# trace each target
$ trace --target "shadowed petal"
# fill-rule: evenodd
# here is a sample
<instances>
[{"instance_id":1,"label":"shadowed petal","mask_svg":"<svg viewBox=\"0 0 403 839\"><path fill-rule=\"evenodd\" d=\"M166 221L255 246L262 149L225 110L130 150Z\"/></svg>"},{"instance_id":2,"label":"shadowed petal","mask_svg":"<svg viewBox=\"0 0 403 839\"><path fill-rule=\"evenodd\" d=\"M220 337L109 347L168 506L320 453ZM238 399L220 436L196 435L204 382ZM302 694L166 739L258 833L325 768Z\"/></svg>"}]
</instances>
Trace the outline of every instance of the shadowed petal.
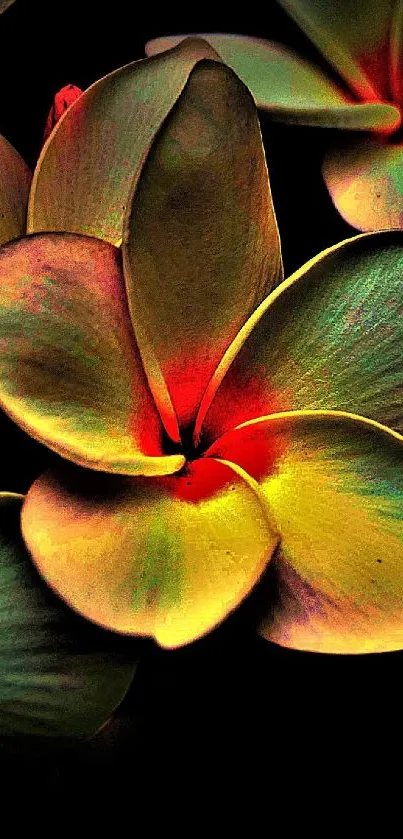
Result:
<instances>
[{"instance_id":1,"label":"shadowed petal","mask_svg":"<svg viewBox=\"0 0 403 839\"><path fill-rule=\"evenodd\" d=\"M0 401L5 410L32 436L66 458L98 470L134 474L166 474L181 468L184 460L181 456L161 457L162 426L143 372L127 309L119 253L113 246L95 239L68 234L43 234L19 240L0 250Z\"/></svg>"},{"instance_id":2,"label":"shadowed petal","mask_svg":"<svg viewBox=\"0 0 403 839\"><path fill-rule=\"evenodd\" d=\"M207 41L250 89L258 106L269 112L272 119L286 122L354 130L392 131L400 125L400 109L388 103L359 103L348 96L329 78L319 69L286 47L271 41L239 35L204 34L199 36ZM147 43L145 48L148 55L154 55L177 45L186 35L158 38Z\"/></svg>"},{"instance_id":3,"label":"shadowed petal","mask_svg":"<svg viewBox=\"0 0 403 839\"><path fill-rule=\"evenodd\" d=\"M381 98L390 99L389 82L389 50L392 22L396 0L336 0L336 2L324 3L317 0L278 0L279 4L284 8L359 97L370 101Z\"/></svg>"},{"instance_id":4,"label":"shadowed petal","mask_svg":"<svg viewBox=\"0 0 403 839\"><path fill-rule=\"evenodd\" d=\"M390 82L392 97L403 108L403 0L395 0L395 4L391 30L390 53Z\"/></svg>"},{"instance_id":5,"label":"shadowed petal","mask_svg":"<svg viewBox=\"0 0 403 839\"><path fill-rule=\"evenodd\" d=\"M145 163L133 199L123 250L129 304L135 333L151 387L162 417L170 409L163 406L156 385L155 367L160 369L181 427L186 426L194 420L202 393L221 356L250 314L281 276L280 247L256 109L249 93L230 68L207 60L195 68L182 95L160 132Z\"/></svg>"},{"instance_id":6,"label":"shadowed petal","mask_svg":"<svg viewBox=\"0 0 403 839\"><path fill-rule=\"evenodd\" d=\"M358 139L340 141L338 146L330 149L325 157L322 169L324 178L336 208L348 223L361 230L378 230L384 228L403 228L403 144L388 144L367 138L364 143Z\"/></svg>"},{"instance_id":7,"label":"shadowed petal","mask_svg":"<svg viewBox=\"0 0 403 839\"><path fill-rule=\"evenodd\" d=\"M133 678L135 667L134 652L129 657L122 646L105 633L87 625L69 610L48 590L32 565L20 535L20 513L22 497L0 492L0 738L12 736L14 745L19 742L18 735L24 738L23 743L27 745L27 738L34 744L46 740L74 738L85 739L94 734L106 721L124 696Z\"/></svg>"},{"instance_id":8,"label":"shadowed petal","mask_svg":"<svg viewBox=\"0 0 403 839\"><path fill-rule=\"evenodd\" d=\"M395 650L403 647L403 438L376 423L358 417L320 412L297 413L261 419L234 432L240 452L253 443L270 451L275 446L280 456L259 477L260 486L281 540L281 548L272 570L276 580L261 631L266 638L288 647L330 653L357 653ZM228 448L224 437L216 446L216 454L222 457L234 450L234 438Z\"/></svg>"},{"instance_id":9,"label":"shadowed petal","mask_svg":"<svg viewBox=\"0 0 403 839\"><path fill-rule=\"evenodd\" d=\"M402 361L403 323L403 231L390 231L359 236L334 246L311 260L269 296L241 331L217 370L204 397L196 424L195 435L207 443L236 425L262 415L298 409L327 409L342 410L372 418L399 431L403 431L403 372Z\"/></svg>"},{"instance_id":10,"label":"shadowed petal","mask_svg":"<svg viewBox=\"0 0 403 839\"><path fill-rule=\"evenodd\" d=\"M103 476L95 485L93 477L73 467L71 472L49 472L34 483L28 494L22 517L24 537L42 576L72 607L94 622L123 633L151 635L164 647L174 647L190 642L211 629L235 607L257 581L277 542L277 537L271 531L253 481L241 472L212 459L192 462L179 477L152 479L121 479Z\"/></svg>"},{"instance_id":11,"label":"shadowed petal","mask_svg":"<svg viewBox=\"0 0 403 839\"><path fill-rule=\"evenodd\" d=\"M53 231L69 231L97 237L116 245L121 245L124 216L137 172L159 127L175 103L196 63L206 57L217 56L206 42L192 40L163 56L135 62L117 70L94 84L77 99L59 122L44 148L38 162L33 181L28 216L28 232Z\"/></svg>"},{"instance_id":12,"label":"shadowed petal","mask_svg":"<svg viewBox=\"0 0 403 839\"><path fill-rule=\"evenodd\" d=\"M28 199L31 177L30 171L18 153L4 137L0 136L0 245L5 243L24 234L25 230Z\"/></svg>"}]
</instances>

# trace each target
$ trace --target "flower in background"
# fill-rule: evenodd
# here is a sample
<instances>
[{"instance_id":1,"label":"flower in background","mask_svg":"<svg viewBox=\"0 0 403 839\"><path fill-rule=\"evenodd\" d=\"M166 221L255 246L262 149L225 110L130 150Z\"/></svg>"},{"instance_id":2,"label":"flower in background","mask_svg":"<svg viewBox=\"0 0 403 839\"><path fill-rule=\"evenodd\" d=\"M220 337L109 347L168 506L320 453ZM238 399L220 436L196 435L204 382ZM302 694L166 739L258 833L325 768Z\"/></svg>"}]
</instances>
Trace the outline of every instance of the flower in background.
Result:
<instances>
[{"instance_id":1,"label":"flower in background","mask_svg":"<svg viewBox=\"0 0 403 839\"><path fill-rule=\"evenodd\" d=\"M279 5L289 14L320 51L337 76L330 77L318 66L278 43L237 35L207 34L203 36L239 75L252 91L258 105L269 113L272 119L291 123L341 129L339 137L331 140L323 165L323 175L334 204L346 221L362 231L403 226L403 146L401 129L403 101L403 5L401 0L331 0L321 3L316 0L278 0ZM186 36L172 36L155 39L146 45L146 53L151 55L171 47Z\"/></svg>"},{"instance_id":2,"label":"flower in background","mask_svg":"<svg viewBox=\"0 0 403 839\"><path fill-rule=\"evenodd\" d=\"M53 103L49 112L46 122L44 131L43 142L47 140L55 126L67 109L81 94L83 90L72 84L65 85L65 86L55 94Z\"/></svg>"},{"instance_id":3,"label":"flower in background","mask_svg":"<svg viewBox=\"0 0 403 839\"><path fill-rule=\"evenodd\" d=\"M365 652L397 649L403 646L403 516L402 305L403 231L367 234L331 247L282 283L280 248L256 110L246 87L204 41L190 40L163 54L123 67L93 85L72 104L55 128L40 157L31 188L27 236L4 247L0 253L0 401L6 411L28 433L58 454L57 463L31 485L22 508L22 537L42 577L73 609L94 623L123 634L151 636L168 648L191 642L217 625L250 591L271 559L274 570L262 635L286 646L325 652Z\"/></svg>"}]
</instances>

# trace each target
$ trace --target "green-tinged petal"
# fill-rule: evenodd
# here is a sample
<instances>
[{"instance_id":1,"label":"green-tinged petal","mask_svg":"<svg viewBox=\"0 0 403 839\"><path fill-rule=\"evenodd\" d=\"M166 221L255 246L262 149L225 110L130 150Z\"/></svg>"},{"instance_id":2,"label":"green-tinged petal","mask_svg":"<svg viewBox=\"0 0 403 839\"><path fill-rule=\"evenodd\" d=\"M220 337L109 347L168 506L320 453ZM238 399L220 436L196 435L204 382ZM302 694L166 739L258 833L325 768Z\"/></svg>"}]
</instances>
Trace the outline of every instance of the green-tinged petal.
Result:
<instances>
[{"instance_id":1,"label":"green-tinged petal","mask_svg":"<svg viewBox=\"0 0 403 839\"><path fill-rule=\"evenodd\" d=\"M123 248L124 267L133 326L150 384L162 417L174 408L181 427L187 426L195 417L200 398L220 358L247 318L281 276L282 269L278 231L273 209L264 154L255 105L248 91L232 70L217 62L205 61L193 70L183 94L161 130L146 161L134 196ZM160 388L161 376L166 383L169 396L161 405Z\"/></svg>"},{"instance_id":2,"label":"green-tinged petal","mask_svg":"<svg viewBox=\"0 0 403 839\"><path fill-rule=\"evenodd\" d=\"M349 224L363 231L403 227L403 144L389 144L367 138L364 142L358 139L343 140L328 150L324 160L322 169L324 178L336 208Z\"/></svg>"},{"instance_id":3,"label":"green-tinged petal","mask_svg":"<svg viewBox=\"0 0 403 839\"><path fill-rule=\"evenodd\" d=\"M294 123L355 130L392 131L400 125L400 110L390 103L359 103L348 96L322 71L286 47L273 42L241 35L204 34L199 36L207 41L230 67L234 69L251 91L258 106L269 112L272 119ZM180 43L186 35L158 38L146 43L147 55L155 55Z\"/></svg>"},{"instance_id":4,"label":"green-tinged petal","mask_svg":"<svg viewBox=\"0 0 403 839\"><path fill-rule=\"evenodd\" d=\"M389 51L392 22L396 0L332 0L326 3L319 0L278 0L279 4L284 8L359 97L370 101L380 98L390 99L389 82Z\"/></svg>"},{"instance_id":5,"label":"green-tinged petal","mask_svg":"<svg viewBox=\"0 0 403 839\"><path fill-rule=\"evenodd\" d=\"M242 472L212 459L192 462L181 476L155 479L124 479L105 475L96 482L82 470L70 466L70 473L60 470L47 473L34 483L28 494L22 516L24 538L42 576L72 607L94 622L122 633L154 636L163 647L175 647L194 640L211 629L235 607L257 581L278 540L269 527L261 500L251 479Z\"/></svg>"},{"instance_id":6,"label":"green-tinged petal","mask_svg":"<svg viewBox=\"0 0 403 839\"><path fill-rule=\"evenodd\" d=\"M59 122L44 148L38 162L31 190L28 220L28 232L53 231L69 231L97 237L116 245L121 245L124 217L134 182L140 166L157 131L177 100L195 64L206 57L218 57L206 42L192 40L165 55L132 63L116 71L95 83L79 97Z\"/></svg>"},{"instance_id":7,"label":"green-tinged petal","mask_svg":"<svg viewBox=\"0 0 403 839\"><path fill-rule=\"evenodd\" d=\"M395 5L392 23L390 49L390 82L392 97L403 109L403 0L395 0Z\"/></svg>"},{"instance_id":8,"label":"green-tinged petal","mask_svg":"<svg viewBox=\"0 0 403 839\"><path fill-rule=\"evenodd\" d=\"M384 427L359 417L321 412L297 413L261 419L232 433L240 453L253 442L263 450L277 451L277 457L269 462L259 477L260 487L280 537L280 554L273 562L272 574L274 582L261 631L266 638L289 647L328 653L360 653L403 649L403 438ZM228 449L224 438L216 446L219 456L226 456L236 449L233 438Z\"/></svg>"},{"instance_id":9,"label":"green-tinged petal","mask_svg":"<svg viewBox=\"0 0 403 839\"><path fill-rule=\"evenodd\" d=\"M403 432L403 377L402 354L403 332L403 231L389 231L358 236L334 246L310 261L272 293L251 318L232 345L216 372L203 399L196 425L196 437L202 432L204 441L208 442L239 423L267 414L299 409L342 410L372 418Z\"/></svg>"},{"instance_id":10,"label":"green-tinged petal","mask_svg":"<svg viewBox=\"0 0 403 839\"><path fill-rule=\"evenodd\" d=\"M28 168L18 153L4 137L0 136L0 245L5 243L24 234L25 230L28 200L29 191L31 180L31 174Z\"/></svg>"},{"instance_id":11,"label":"green-tinged petal","mask_svg":"<svg viewBox=\"0 0 403 839\"><path fill-rule=\"evenodd\" d=\"M0 737L29 738L31 743L46 740L84 739L94 734L106 721L123 698L133 678L135 667L135 656L114 639L98 629L91 627L75 615L48 590L33 566L24 546L20 532L20 513L22 497L2 492L0 498Z\"/></svg>"},{"instance_id":12,"label":"green-tinged petal","mask_svg":"<svg viewBox=\"0 0 403 839\"><path fill-rule=\"evenodd\" d=\"M128 314L119 251L107 243L73 234L42 234L19 240L0 249L0 403L16 422L35 438L63 456L83 465L105 471L134 474L166 474L180 469L185 459L179 456L162 457L161 441L163 429L143 372Z\"/></svg>"}]
</instances>

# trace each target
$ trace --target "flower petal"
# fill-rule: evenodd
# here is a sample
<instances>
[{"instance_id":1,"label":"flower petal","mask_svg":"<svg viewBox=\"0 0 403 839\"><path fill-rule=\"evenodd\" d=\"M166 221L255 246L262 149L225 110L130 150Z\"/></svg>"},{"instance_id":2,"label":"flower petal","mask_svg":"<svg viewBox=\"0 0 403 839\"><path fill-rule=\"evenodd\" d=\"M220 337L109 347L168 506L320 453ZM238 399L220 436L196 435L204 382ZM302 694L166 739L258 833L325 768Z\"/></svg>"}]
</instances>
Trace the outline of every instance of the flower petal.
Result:
<instances>
[{"instance_id":1,"label":"flower petal","mask_svg":"<svg viewBox=\"0 0 403 839\"><path fill-rule=\"evenodd\" d=\"M217 56L206 42L192 40L163 56L132 63L112 73L94 84L77 99L59 122L42 151L34 176L31 193L28 217L28 232L53 231L69 231L97 237L116 245L121 245L124 216L135 177L152 140L180 94L194 65L205 57Z\"/></svg>"},{"instance_id":2,"label":"flower petal","mask_svg":"<svg viewBox=\"0 0 403 839\"><path fill-rule=\"evenodd\" d=\"M72 84L66 85L56 93L46 121L43 140L44 143L50 135L53 129L65 112L73 103L78 97L82 95L83 90Z\"/></svg>"},{"instance_id":3,"label":"flower petal","mask_svg":"<svg viewBox=\"0 0 403 839\"><path fill-rule=\"evenodd\" d=\"M391 30L390 53L390 82L392 97L403 109L403 0L395 0L395 4Z\"/></svg>"},{"instance_id":4,"label":"flower petal","mask_svg":"<svg viewBox=\"0 0 403 839\"><path fill-rule=\"evenodd\" d=\"M0 0L0 14L2 13L12 5L15 1L16 0Z\"/></svg>"},{"instance_id":5,"label":"flower petal","mask_svg":"<svg viewBox=\"0 0 403 839\"><path fill-rule=\"evenodd\" d=\"M275 447L282 451L273 470L272 463L260 479L260 487L281 538L281 552L272 566L274 585L261 631L266 638L288 647L330 653L356 653L395 650L403 647L403 438L378 424L355 416L311 411L267 417L238 430L238 448L243 449L243 435L268 449ZM217 449L225 456L226 448L224 441Z\"/></svg>"},{"instance_id":6,"label":"flower petal","mask_svg":"<svg viewBox=\"0 0 403 839\"><path fill-rule=\"evenodd\" d=\"M16 736L33 737L49 740L71 738L85 739L94 734L106 721L124 696L133 678L135 667L134 654L123 653L123 647L100 630L90 627L67 609L44 585L29 559L20 534L20 511L23 497L1 492L0 497L0 737L13 736L14 746Z\"/></svg>"},{"instance_id":7,"label":"flower petal","mask_svg":"<svg viewBox=\"0 0 403 839\"><path fill-rule=\"evenodd\" d=\"M400 109L388 103L358 103L348 96L322 71L286 47L271 41L242 35L204 34L199 36L208 42L250 89L256 101L257 106L268 111L272 119L286 122L354 130L392 131L400 125ZM155 55L176 45L186 37L182 35L158 38L148 42L145 49L148 56Z\"/></svg>"},{"instance_id":8,"label":"flower petal","mask_svg":"<svg viewBox=\"0 0 403 839\"><path fill-rule=\"evenodd\" d=\"M262 504L251 479L226 465L212 459L195 461L178 477L154 479L125 479L105 476L94 485L92 476L71 466L69 471L48 472L34 483L28 494L22 516L24 538L42 576L73 608L94 622L122 633L152 635L164 647L175 647L192 641L214 627L238 604L258 579L277 542L277 536L270 531Z\"/></svg>"},{"instance_id":9,"label":"flower petal","mask_svg":"<svg viewBox=\"0 0 403 839\"><path fill-rule=\"evenodd\" d=\"M355 93L361 98L369 101L381 98L389 99L389 50L392 22L396 0L343 0L339 2L321 3L316 0L278 0L279 3L314 43L330 63L340 74Z\"/></svg>"},{"instance_id":10,"label":"flower petal","mask_svg":"<svg viewBox=\"0 0 403 839\"><path fill-rule=\"evenodd\" d=\"M357 139L342 141L326 153L322 169L324 178L336 208L348 223L361 230L378 230L384 228L403 227L403 144L388 144L367 138L364 142Z\"/></svg>"},{"instance_id":11,"label":"flower petal","mask_svg":"<svg viewBox=\"0 0 403 839\"><path fill-rule=\"evenodd\" d=\"M119 252L110 244L72 234L41 234L11 243L0 250L0 402L13 419L35 438L63 456L83 465L104 471L134 474L166 474L181 468L185 458L178 456L162 457L161 440L163 429L144 376L127 309Z\"/></svg>"},{"instance_id":12,"label":"flower petal","mask_svg":"<svg viewBox=\"0 0 403 839\"><path fill-rule=\"evenodd\" d=\"M401 349L403 341L403 231L390 231L358 236L328 249L305 265L268 297L241 331L218 368L205 393L195 427L196 439L202 431L203 441L208 444L219 435L238 424L262 415L298 409L336 409L367 416L403 432L402 365Z\"/></svg>"},{"instance_id":13,"label":"flower petal","mask_svg":"<svg viewBox=\"0 0 403 839\"><path fill-rule=\"evenodd\" d=\"M133 325L153 393L162 417L164 412L155 384L155 365L160 369L181 427L185 427L194 420L201 396L221 356L250 314L281 275L281 259L278 231L273 209L256 109L248 91L231 69L209 60L195 68L181 97L160 132L145 163L134 197L123 249L124 266Z\"/></svg>"},{"instance_id":14,"label":"flower petal","mask_svg":"<svg viewBox=\"0 0 403 839\"><path fill-rule=\"evenodd\" d=\"M5 138L0 135L0 246L5 243L24 234L25 229L29 190L31 181L31 174L28 168L18 153Z\"/></svg>"}]
</instances>

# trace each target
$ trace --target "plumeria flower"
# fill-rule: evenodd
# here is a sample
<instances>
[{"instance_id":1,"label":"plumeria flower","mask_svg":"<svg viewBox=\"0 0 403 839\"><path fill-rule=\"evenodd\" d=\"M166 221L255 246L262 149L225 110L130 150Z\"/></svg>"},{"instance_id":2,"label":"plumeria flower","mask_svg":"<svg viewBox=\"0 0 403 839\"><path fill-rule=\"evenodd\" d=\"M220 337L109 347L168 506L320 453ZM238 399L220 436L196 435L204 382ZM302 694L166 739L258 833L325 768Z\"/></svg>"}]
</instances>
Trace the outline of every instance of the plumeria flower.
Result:
<instances>
[{"instance_id":1,"label":"plumeria flower","mask_svg":"<svg viewBox=\"0 0 403 839\"><path fill-rule=\"evenodd\" d=\"M54 466L34 481L22 505L22 538L42 578L73 610L93 623L122 634L150 636L169 649L186 644L208 632L238 605L272 562L272 587L260 633L282 645L324 652L365 652L403 647L403 436L401 334L403 231L361 235L325 251L283 283L280 248L256 109L246 86L203 40L187 40L171 51L121 68L86 90L61 117L44 148L33 179L28 212L28 235L8 244L0 251L0 401L5 410L26 432L56 453Z\"/></svg>"},{"instance_id":2,"label":"plumeria flower","mask_svg":"<svg viewBox=\"0 0 403 839\"><path fill-rule=\"evenodd\" d=\"M315 64L278 43L237 35L203 35L250 88L259 106L267 111L272 119L290 123L342 129L336 140L332 139L323 163L323 175L335 206L349 224L363 231L403 226L403 149L401 128L403 101L403 6L400 0L331 0L321 3L316 0L276 0L314 44L329 64L329 75ZM146 52L150 55L173 46L185 36L174 36L155 39L147 44Z\"/></svg>"}]
</instances>

